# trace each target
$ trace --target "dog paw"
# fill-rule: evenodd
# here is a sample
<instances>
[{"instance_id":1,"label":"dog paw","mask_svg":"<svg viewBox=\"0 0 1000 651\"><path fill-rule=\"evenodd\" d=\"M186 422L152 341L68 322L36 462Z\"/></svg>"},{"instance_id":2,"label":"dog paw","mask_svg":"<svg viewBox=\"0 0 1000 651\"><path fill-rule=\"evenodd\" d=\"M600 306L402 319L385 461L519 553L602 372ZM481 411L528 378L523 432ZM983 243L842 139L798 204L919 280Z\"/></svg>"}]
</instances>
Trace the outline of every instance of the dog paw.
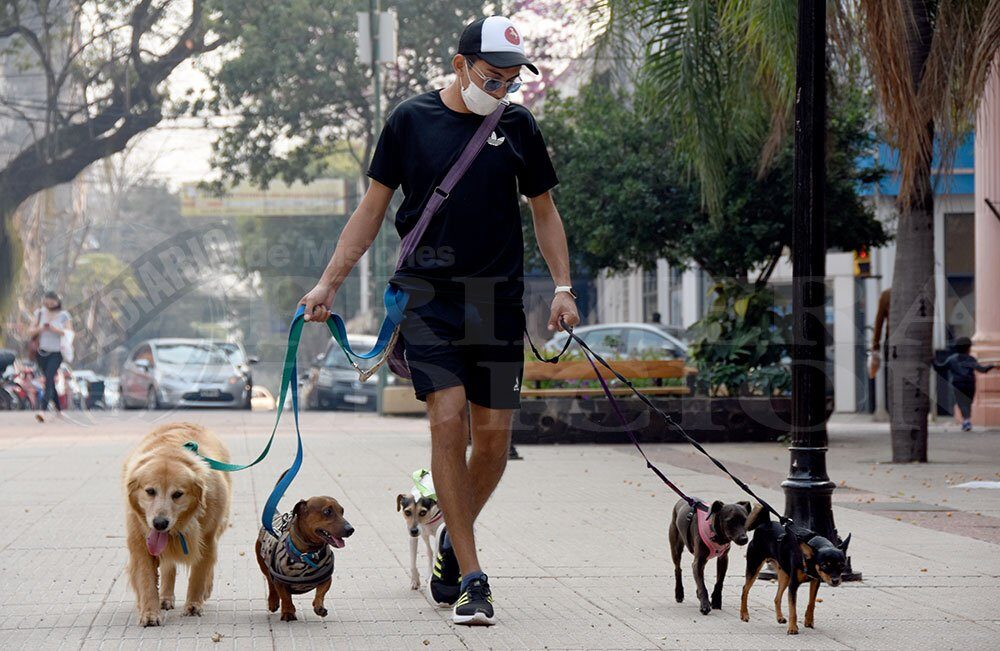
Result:
<instances>
[{"instance_id":1,"label":"dog paw","mask_svg":"<svg viewBox=\"0 0 1000 651\"><path fill-rule=\"evenodd\" d=\"M328 611L325 607L321 606L317 606L319 607L314 607L314 613L321 617L325 617L328 615Z\"/></svg>"},{"instance_id":2,"label":"dog paw","mask_svg":"<svg viewBox=\"0 0 1000 651\"><path fill-rule=\"evenodd\" d=\"M268 600L268 608L269 612L273 613L277 611L280 605L280 601L278 597L274 597L273 600L270 597Z\"/></svg>"},{"instance_id":3,"label":"dog paw","mask_svg":"<svg viewBox=\"0 0 1000 651\"><path fill-rule=\"evenodd\" d=\"M804 626L810 628L814 628L814 624L813 620L807 618L804 622Z\"/></svg>"},{"instance_id":4,"label":"dog paw","mask_svg":"<svg viewBox=\"0 0 1000 651\"><path fill-rule=\"evenodd\" d=\"M787 623L787 619L785 617L781 616L779 617L777 617L777 623L782 624L783 624Z\"/></svg>"},{"instance_id":5,"label":"dog paw","mask_svg":"<svg viewBox=\"0 0 1000 651\"><path fill-rule=\"evenodd\" d=\"M294 612L284 612L281 616L281 621L284 621L288 622L293 621L297 621L297 618Z\"/></svg>"},{"instance_id":6,"label":"dog paw","mask_svg":"<svg viewBox=\"0 0 1000 651\"><path fill-rule=\"evenodd\" d=\"M202 604L197 604L189 603L184 606L184 616L202 616Z\"/></svg>"},{"instance_id":7,"label":"dog paw","mask_svg":"<svg viewBox=\"0 0 1000 651\"><path fill-rule=\"evenodd\" d=\"M793 626L790 626L787 631L788 636L789 635L796 635L800 632L797 626L791 627Z\"/></svg>"},{"instance_id":8,"label":"dog paw","mask_svg":"<svg viewBox=\"0 0 1000 651\"><path fill-rule=\"evenodd\" d=\"M707 603L703 603L700 607L700 612L704 615L708 615L711 611L712 610L711 605Z\"/></svg>"},{"instance_id":9,"label":"dog paw","mask_svg":"<svg viewBox=\"0 0 1000 651\"><path fill-rule=\"evenodd\" d=\"M713 595L711 601L712 609L721 609L722 605L722 600L721 595Z\"/></svg>"},{"instance_id":10,"label":"dog paw","mask_svg":"<svg viewBox=\"0 0 1000 651\"><path fill-rule=\"evenodd\" d=\"M418 576L417 578L415 578L411 579L411 585L410 583L411 590L419 590L421 586L421 582Z\"/></svg>"},{"instance_id":11,"label":"dog paw","mask_svg":"<svg viewBox=\"0 0 1000 651\"><path fill-rule=\"evenodd\" d=\"M745 622L749 622L750 618L749 617L749 613L746 611L741 611L740 613L740 617L741 621Z\"/></svg>"},{"instance_id":12,"label":"dog paw","mask_svg":"<svg viewBox=\"0 0 1000 651\"><path fill-rule=\"evenodd\" d=\"M685 594L683 589L678 589L676 590L675 591L675 598L677 602L678 603L682 603L684 599Z\"/></svg>"},{"instance_id":13,"label":"dog paw","mask_svg":"<svg viewBox=\"0 0 1000 651\"><path fill-rule=\"evenodd\" d=\"M163 623L163 618L159 611L149 611L140 614L139 621L140 626L146 627L159 626Z\"/></svg>"},{"instance_id":14,"label":"dog paw","mask_svg":"<svg viewBox=\"0 0 1000 651\"><path fill-rule=\"evenodd\" d=\"M165 597L161 599L160 606L162 610L170 610L174 609L175 605L175 601L173 597Z\"/></svg>"}]
</instances>

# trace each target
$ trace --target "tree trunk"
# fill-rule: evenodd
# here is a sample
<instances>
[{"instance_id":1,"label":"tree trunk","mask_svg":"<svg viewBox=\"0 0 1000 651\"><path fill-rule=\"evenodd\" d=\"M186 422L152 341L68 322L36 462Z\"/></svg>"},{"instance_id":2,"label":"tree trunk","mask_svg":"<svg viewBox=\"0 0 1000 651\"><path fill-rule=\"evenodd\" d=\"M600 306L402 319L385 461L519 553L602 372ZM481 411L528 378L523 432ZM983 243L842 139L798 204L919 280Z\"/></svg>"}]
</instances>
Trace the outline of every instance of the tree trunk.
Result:
<instances>
[{"instance_id":1,"label":"tree trunk","mask_svg":"<svg viewBox=\"0 0 1000 651\"><path fill-rule=\"evenodd\" d=\"M934 266L934 204L931 177L934 124L929 120L925 125L928 147L913 175L913 190L909 198L901 198L897 206L899 214L889 320L890 331L886 357L890 392L892 457L894 462L927 462L928 415L930 402L929 381L935 303ZM919 92L934 34L929 5L925 0L910 0L909 45L909 66L914 92Z\"/></svg>"},{"instance_id":2,"label":"tree trunk","mask_svg":"<svg viewBox=\"0 0 1000 651\"><path fill-rule=\"evenodd\" d=\"M906 206L901 206L898 224L889 320L890 325L889 342L886 357L890 377L892 458L894 462L927 462L928 415L930 402L929 379L935 302L934 265L934 222L933 195L930 184L931 171L929 163L919 174L920 194Z\"/></svg>"},{"instance_id":3,"label":"tree trunk","mask_svg":"<svg viewBox=\"0 0 1000 651\"><path fill-rule=\"evenodd\" d=\"M8 303L15 295L16 280L21 260L20 250L13 229L13 213L17 208L6 201L0 200L0 315L5 314Z\"/></svg>"}]
</instances>

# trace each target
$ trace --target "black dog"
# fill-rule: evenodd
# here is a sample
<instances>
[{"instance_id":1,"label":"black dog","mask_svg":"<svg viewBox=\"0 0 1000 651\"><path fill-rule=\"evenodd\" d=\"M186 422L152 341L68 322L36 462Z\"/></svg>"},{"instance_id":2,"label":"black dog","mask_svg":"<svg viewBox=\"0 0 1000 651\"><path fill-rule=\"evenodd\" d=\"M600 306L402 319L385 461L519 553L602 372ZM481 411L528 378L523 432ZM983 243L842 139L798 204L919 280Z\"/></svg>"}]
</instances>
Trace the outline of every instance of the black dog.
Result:
<instances>
[{"instance_id":1,"label":"black dog","mask_svg":"<svg viewBox=\"0 0 1000 651\"><path fill-rule=\"evenodd\" d=\"M748 542L746 522L751 510L750 502L743 501L732 504L725 504L718 500L713 502L706 512L698 513L682 498L675 505L669 531L669 537L676 581L675 596L678 603L683 602L684 594L680 562L684 547L694 555L693 570L701 614L708 615L712 609L721 609L723 581L728 567L728 554L730 541L742 546ZM704 578L704 567L712 557L717 557L717 578L710 602ZM699 517L704 520L699 531Z\"/></svg>"},{"instance_id":2,"label":"black dog","mask_svg":"<svg viewBox=\"0 0 1000 651\"><path fill-rule=\"evenodd\" d=\"M758 505L747 520L747 529L755 531L747 550L746 582L743 588L740 615L742 621L749 621L747 602L749 592L765 562L771 561L777 566L778 588L774 603L778 624L786 622L781 610L782 595L787 588L789 615L787 633L793 635L798 633L796 603L797 588L803 583L810 582L809 603L805 614L804 625L813 628L816 597L822 580L831 586L839 586L847 561L846 553L850 540L850 535L838 546L810 530L790 524L787 530L782 524L770 520L768 512Z\"/></svg>"}]
</instances>

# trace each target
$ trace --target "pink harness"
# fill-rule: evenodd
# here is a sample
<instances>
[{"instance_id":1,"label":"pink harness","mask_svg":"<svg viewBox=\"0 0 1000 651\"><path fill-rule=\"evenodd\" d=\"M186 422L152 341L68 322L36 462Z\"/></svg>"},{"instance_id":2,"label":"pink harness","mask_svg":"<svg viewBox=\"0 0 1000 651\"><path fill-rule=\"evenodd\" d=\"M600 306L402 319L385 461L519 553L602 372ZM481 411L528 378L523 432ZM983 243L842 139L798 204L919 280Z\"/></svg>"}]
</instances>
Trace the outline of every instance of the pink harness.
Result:
<instances>
[{"instance_id":1,"label":"pink harness","mask_svg":"<svg viewBox=\"0 0 1000 651\"><path fill-rule=\"evenodd\" d=\"M703 543L709 551L708 559L710 560L719 556L727 552L731 543L719 544L713 539L714 535L709 520L709 515L707 511L700 508L695 508L696 513L698 530L701 539Z\"/></svg>"}]
</instances>

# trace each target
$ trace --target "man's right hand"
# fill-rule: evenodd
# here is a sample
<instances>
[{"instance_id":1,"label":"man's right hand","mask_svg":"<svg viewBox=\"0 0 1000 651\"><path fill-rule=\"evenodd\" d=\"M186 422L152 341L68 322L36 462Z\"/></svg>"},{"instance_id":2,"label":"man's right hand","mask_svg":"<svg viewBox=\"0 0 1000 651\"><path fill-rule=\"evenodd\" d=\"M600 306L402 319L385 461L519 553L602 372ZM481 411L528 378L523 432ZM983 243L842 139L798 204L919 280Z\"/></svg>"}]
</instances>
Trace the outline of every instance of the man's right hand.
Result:
<instances>
[{"instance_id":1,"label":"man's right hand","mask_svg":"<svg viewBox=\"0 0 1000 651\"><path fill-rule=\"evenodd\" d=\"M331 316L330 306L332 306L335 294L335 290L328 286L322 283L318 283L315 287L303 296L299 303L305 306L304 317L304 321L326 322Z\"/></svg>"}]
</instances>

